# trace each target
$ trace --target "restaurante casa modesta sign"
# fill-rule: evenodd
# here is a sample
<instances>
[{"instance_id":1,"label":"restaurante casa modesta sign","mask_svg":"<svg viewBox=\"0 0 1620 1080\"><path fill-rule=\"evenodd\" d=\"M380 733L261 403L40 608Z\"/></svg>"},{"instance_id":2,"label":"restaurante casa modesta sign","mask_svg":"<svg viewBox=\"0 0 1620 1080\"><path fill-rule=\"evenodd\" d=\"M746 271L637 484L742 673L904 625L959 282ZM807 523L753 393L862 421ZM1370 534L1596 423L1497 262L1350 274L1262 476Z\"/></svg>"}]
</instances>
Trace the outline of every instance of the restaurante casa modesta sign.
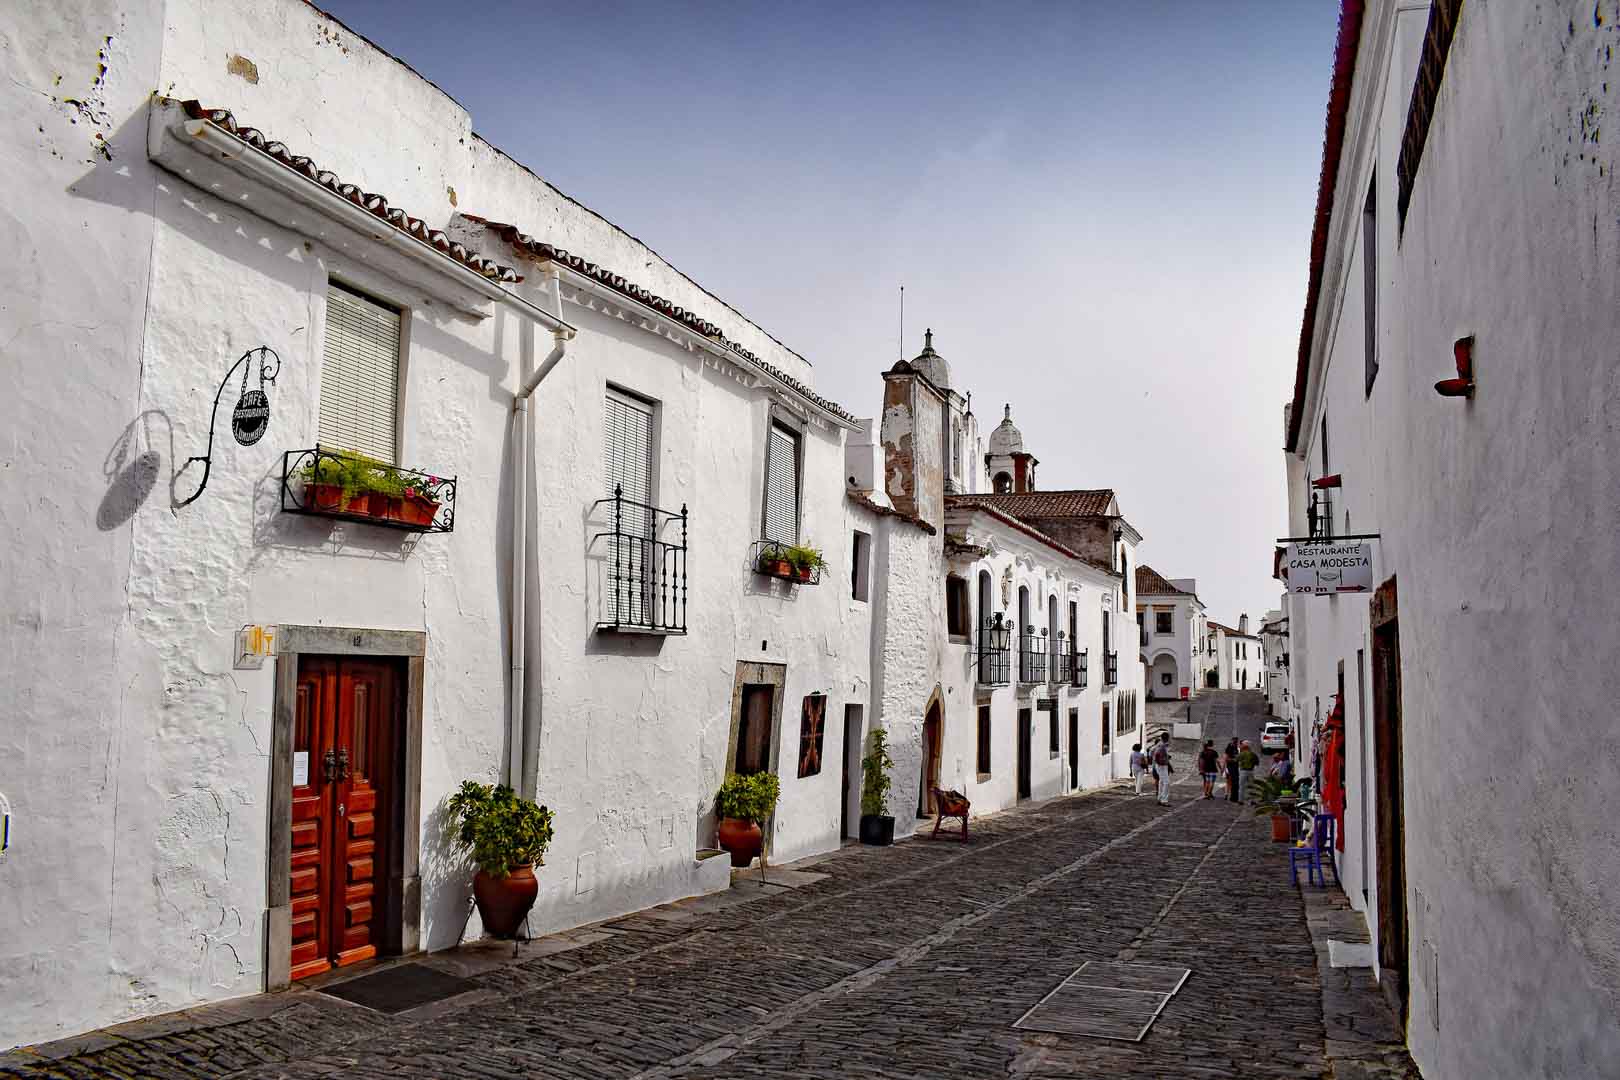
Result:
<instances>
[{"instance_id":1,"label":"restaurante casa modesta sign","mask_svg":"<svg viewBox=\"0 0 1620 1080\"><path fill-rule=\"evenodd\" d=\"M1362 539L1353 541L1296 542L1288 545L1286 563L1287 590L1292 594L1329 595L1372 591L1375 539Z\"/></svg>"}]
</instances>

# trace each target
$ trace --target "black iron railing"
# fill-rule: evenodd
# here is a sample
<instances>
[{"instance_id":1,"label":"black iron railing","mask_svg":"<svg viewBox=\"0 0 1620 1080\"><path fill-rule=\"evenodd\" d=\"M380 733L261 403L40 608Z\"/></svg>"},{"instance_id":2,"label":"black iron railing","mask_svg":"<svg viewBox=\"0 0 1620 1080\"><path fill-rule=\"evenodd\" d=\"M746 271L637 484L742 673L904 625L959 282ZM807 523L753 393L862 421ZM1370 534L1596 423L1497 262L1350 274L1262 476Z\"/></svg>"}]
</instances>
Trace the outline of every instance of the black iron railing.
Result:
<instances>
[{"instance_id":1,"label":"black iron railing","mask_svg":"<svg viewBox=\"0 0 1620 1080\"><path fill-rule=\"evenodd\" d=\"M1118 672L1119 664L1119 655L1117 651L1105 653L1105 685L1110 687L1118 684L1119 678Z\"/></svg>"},{"instance_id":2,"label":"black iron railing","mask_svg":"<svg viewBox=\"0 0 1620 1080\"><path fill-rule=\"evenodd\" d=\"M1072 654L1072 668L1073 676L1071 681L1073 686L1084 690L1088 685L1089 650L1083 650Z\"/></svg>"},{"instance_id":3,"label":"black iron railing","mask_svg":"<svg viewBox=\"0 0 1620 1080\"><path fill-rule=\"evenodd\" d=\"M282 512L332 518L409 531L438 533L453 531L457 485L455 477L447 478L388 464L362 455L319 447L284 452L280 499Z\"/></svg>"},{"instance_id":4,"label":"black iron railing","mask_svg":"<svg viewBox=\"0 0 1620 1080\"><path fill-rule=\"evenodd\" d=\"M597 631L666 634L687 633L687 563L688 513L685 504L677 513L625 498L620 487L613 496L593 503L593 510L606 507L612 529L594 535L593 546L602 545L598 553L605 563L606 577L602 607L603 617L597 624Z\"/></svg>"},{"instance_id":5,"label":"black iron railing","mask_svg":"<svg viewBox=\"0 0 1620 1080\"><path fill-rule=\"evenodd\" d=\"M1006 685L1010 682L1011 672L1011 652L1007 649L996 649L987 644L980 642L978 650L978 684L995 686Z\"/></svg>"},{"instance_id":6,"label":"black iron railing","mask_svg":"<svg viewBox=\"0 0 1620 1080\"><path fill-rule=\"evenodd\" d=\"M1139 642L1140 646L1145 647L1149 645L1149 632L1144 625L1139 628Z\"/></svg>"},{"instance_id":7,"label":"black iron railing","mask_svg":"<svg viewBox=\"0 0 1620 1080\"><path fill-rule=\"evenodd\" d=\"M1052 654L1053 673L1051 681L1055 684L1070 684L1073 680L1073 674L1074 654L1063 648L1060 640L1058 647Z\"/></svg>"},{"instance_id":8,"label":"black iron railing","mask_svg":"<svg viewBox=\"0 0 1620 1080\"><path fill-rule=\"evenodd\" d=\"M1036 632L1034 626L1027 626L1025 632L1019 636L1019 683L1035 683L1046 682L1049 677L1048 655L1046 631Z\"/></svg>"}]
</instances>

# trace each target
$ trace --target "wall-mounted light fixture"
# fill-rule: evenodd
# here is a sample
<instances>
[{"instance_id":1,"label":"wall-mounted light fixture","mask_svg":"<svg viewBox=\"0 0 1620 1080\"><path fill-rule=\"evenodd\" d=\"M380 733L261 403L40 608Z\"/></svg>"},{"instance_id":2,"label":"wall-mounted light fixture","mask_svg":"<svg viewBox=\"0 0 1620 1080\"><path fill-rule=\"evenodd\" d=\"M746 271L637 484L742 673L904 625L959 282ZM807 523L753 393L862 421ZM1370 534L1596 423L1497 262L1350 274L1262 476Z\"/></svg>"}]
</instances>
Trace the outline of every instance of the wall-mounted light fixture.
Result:
<instances>
[{"instance_id":1,"label":"wall-mounted light fixture","mask_svg":"<svg viewBox=\"0 0 1620 1080\"><path fill-rule=\"evenodd\" d=\"M1472 352L1474 337L1470 335L1457 340L1453 345L1457 377L1440 380L1434 384L1436 392L1444 397L1459 397L1472 398L1475 390L1474 370Z\"/></svg>"}]
</instances>

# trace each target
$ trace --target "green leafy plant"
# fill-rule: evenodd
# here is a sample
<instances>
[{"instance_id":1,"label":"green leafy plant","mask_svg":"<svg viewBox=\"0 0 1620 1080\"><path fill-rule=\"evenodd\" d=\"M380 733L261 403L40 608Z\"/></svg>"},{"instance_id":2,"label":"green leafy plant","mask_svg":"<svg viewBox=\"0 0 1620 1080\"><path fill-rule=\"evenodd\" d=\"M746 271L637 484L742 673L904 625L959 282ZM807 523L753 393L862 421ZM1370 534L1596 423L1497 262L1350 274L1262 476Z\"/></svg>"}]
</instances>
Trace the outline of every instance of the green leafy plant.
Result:
<instances>
[{"instance_id":1,"label":"green leafy plant","mask_svg":"<svg viewBox=\"0 0 1620 1080\"><path fill-rule=\"evenodd\" d=\"M1277 777L1261 777L1253 780L1251 786L1250 804L1257 812L1274 814L1287 813L1289 808L1282 801L1296 799L1296 792L1291 784Z\"/></svg>"},{"instance_id":2,"label":"green leafy plant","mask_svg":"<svg viewBox=\"0 0 1620 1080\"><path fill-rule=\"evenodd\" d=\"M774 810L780 795L780 781L774 774L763 772L746 775L736 774L728 776L722 784L715 799L716 816L763 823Z\"/></svg>"},{"instance_id":3,"label":"green leafy plant","mask_svg":"<svg viewBox=\"0 0 1620 1080\"><path fill-rule=\"evenodd\" d=\"M785 562L791 563L789 556L789 547L775 542L768 542L762 546L756 562L761 570L770 571L774 569L774 564Z\"/></svg>"},{"instance_id":4,"label":"green leafy plant","mask_svg":"<svg viewBox=\"0 0 1620 1080\"><path fill-rule=\"evenodd\" d=\"M456 844L469 852L480 868L495 877L505 877L514 866L543 864L543 855L553 836L553 814L548 808L518 795L507 785L494 786L467 780L447 802L448 812L458 820Z\"/></svg>"},{"instance_id":5,"label":"green leafy plant","mask_svg":"<svg viewBox=\"0 0 1620 1080\"><path fill-rule=\"evenodd\" d=\"M798 572L809 572L826 568L827 564L822 551L813 547L800 545L795 545L786 548L783 556L789 561Z\"/></svg>"},{"instance_id":6,"label":"green leafy plant","mask_svg":"<svg viewBox=\"0 0 1620 1080\"><path fill-rule=\"evenodd\" d=\"M404 473L377 459L352 451L323 451L302 467L301 476L305 484L322 484L340 487L345 504L357 495L373 493L396 498L411 496L430 497L423 488L423 481L412 475ZM431 485L439 484L438 477L428 477L424 483Z\"/></svg>"},{"instance_id":7,"label":"green leafy plant","mask_svg":"<svg viewBox=\"0 0 1620 1080\"><path fill-rule=\"evenodd\" d=\"M887 799L892 783L890 775L894 765L886 745L886 732L881 728L874 728L868 739L869 750L861 763L863 772L861 810L864 815L887 815Z\"/></svg>"}]
</instances>

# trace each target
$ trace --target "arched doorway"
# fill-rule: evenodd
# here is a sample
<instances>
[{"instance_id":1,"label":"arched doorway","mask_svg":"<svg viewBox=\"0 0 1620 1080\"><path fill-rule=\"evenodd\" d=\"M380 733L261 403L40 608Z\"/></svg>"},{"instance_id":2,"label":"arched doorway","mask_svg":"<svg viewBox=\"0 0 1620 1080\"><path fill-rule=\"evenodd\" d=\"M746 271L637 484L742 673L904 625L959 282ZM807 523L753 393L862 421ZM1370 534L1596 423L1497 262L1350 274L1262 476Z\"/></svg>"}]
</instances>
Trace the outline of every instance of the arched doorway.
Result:
<instances>
[{"instance_id":1,"label":"arched doorway","mask_svg":"<svg viewBox=\"0 0 1620 1080\"><path fill-rule=\"evenodd\" d=\"M1149 674L1149 684L1148 697L1163 699L1175 699L1179 697L1179 670L1174 654L1166 652L1160 654L1153 659Z\"/></svg>"},{"instance_id":2,"label":"arched doorway","mask_svg":"<svg viewBox=\"0 0 1620 1080\"><path fill-rule=\"evenodd\" d=\"M1206 686L1209 688L1219 688L1219 675L1217 669L1210 669L1206 674Z\"/></svg>"},{"instance_id":3,"label":"arched doorway","mask_svg":"<svg viewBox=\"0 0 1620 1080\"><path fill-rule=\"evenodd\" d=\"M930 702L924 721L922 732L922 752L920 786L917 812L919 817L930 817L934 812L932 790L939 785L943 719L940 701L936 698Z\"/></svg>"}]
</instances>

